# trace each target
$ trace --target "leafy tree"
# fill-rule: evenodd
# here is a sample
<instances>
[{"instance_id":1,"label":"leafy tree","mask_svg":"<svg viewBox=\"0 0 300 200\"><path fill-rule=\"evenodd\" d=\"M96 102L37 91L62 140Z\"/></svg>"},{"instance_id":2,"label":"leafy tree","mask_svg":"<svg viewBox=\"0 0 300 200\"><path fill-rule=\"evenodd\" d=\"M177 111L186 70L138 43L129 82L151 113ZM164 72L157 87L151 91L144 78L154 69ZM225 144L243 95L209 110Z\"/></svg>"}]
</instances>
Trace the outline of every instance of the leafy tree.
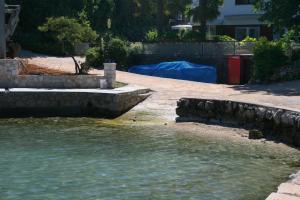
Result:
<instances>
[{"instance_id":1,"label":"leafy tree","mask_svg":"<svg viewBox=\"0 0 300 200\"><path fill-rule=\"evenodd\" d=\"M196 21L200 22L200 26L201 40L205 40L206 39L207 23L209 20L213 20L218 17L219 13L219 5L220 7L223 3L223 0L200 0L199 4L200 5L195 8L192 11L193 16Z\"/></svg>"},{"instance_id":2,"label":"leafy tree","mask_svg":"<svg viewBox=\"0 0 300 200\"><path fill-rule=\"evenodd\" d=\"M90 23L84 22L86 23L81 23L77 20L72 18L63 17L60 17L56 18L48 18L46 23L39 27L39 31L47 33L57 41L62 44L66 43L71 45L72 46L73 46L78 43L83 42L94 42L97 38L98 36L96 32L92 30L92 29L89 24Z\"/></svg>"},{"instance_id":3,"label":"leafy tree","mask_svg":"<svg viewBox=\"0 0 300 200\"><path fill-rule=\"evenodd\" d=\"M300 30L300 1L298 0L271 0L267 1L263 0L256 0L256 8L265 12L265 13L262 18L262 20L264 20L274 25L277 29L281 30L285 28L292 29L296 29Z\"/></svg>"},{"instance_id":4,"label":"leafy tree","mask_svg":"<svg viewBox=\"0 0 300 200\"><path fill-rule=\"evenodd\" d=\"M57 17L61 16L76 17L78 13L83 7L83 0L50 0L52 1L46 0L6 0L6 4L17 4L21 5L22 9L21 10L19 27L22 32L30 32L37 31L37 27L44 23L50 17Z\"/></svg>"},{"instance_id":5,"label":"leafy tree","mask_svg":"<svg viewBox=\"0 0 300 200\"><path fill-rule=\"evenodd\" d=\"M170 17L174 19L175 17L176 19L179 14L181 14L184 20L186 18L189 16L189 12L191 8L191 0L168 0L167 5L167 12L168 12Z\"/></svg>"},{"instance_id":6,"label":"leafy tree","mask_svg":"<svg viewBox=\"0 0 300 200\"><path fill-rule=\"evenodd\" d=\"M106 32L108 28L107 24L109 19L111 19L115 8L115 4L114 0L84 0L84 13L86 13L87 18L90 22L92 27L96 30L100 32Z\"/></svg>"}]
</instances>

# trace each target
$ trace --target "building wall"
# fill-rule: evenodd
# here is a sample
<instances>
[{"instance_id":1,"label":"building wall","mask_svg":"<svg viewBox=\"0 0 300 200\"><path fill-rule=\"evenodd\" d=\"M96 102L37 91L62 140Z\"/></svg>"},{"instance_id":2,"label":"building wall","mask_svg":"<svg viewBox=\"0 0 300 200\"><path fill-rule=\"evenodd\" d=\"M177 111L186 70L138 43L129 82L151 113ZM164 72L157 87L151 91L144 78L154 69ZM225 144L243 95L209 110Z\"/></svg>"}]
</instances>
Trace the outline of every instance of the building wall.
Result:
<instances>
[{"instance_id":1,"label":"building wall","mask_svg":"<svg viewBox=\"0 0 300 200\"><path fill-rule=\"evenodd\" d=\"M223 16L232 15L244 15L255 14L253 9L253 5L235 5L235 0L224 0L224 2L223 6L220 7L220 13L221 13L218 19L222 19L225 17Z\"/></svg>"},{"instance_id":2,"label":"building wall","mask_svg":"<svg viewBox=\"0 0 300 200\"><path fill-rule=\"evenodd\" d=\"M235 0L224 0L224 2L222 6L221 5L219 9L220 13L220 16L215 20L220 22L223 21L224 17L224 16L233 15L242 15L259 14L263 14L261 13L256 13L255 14L253 5L237 5L235 4ZM193 0L193 7L195 7L199 5L199 0Z\"/></svg>"}]
</instances>

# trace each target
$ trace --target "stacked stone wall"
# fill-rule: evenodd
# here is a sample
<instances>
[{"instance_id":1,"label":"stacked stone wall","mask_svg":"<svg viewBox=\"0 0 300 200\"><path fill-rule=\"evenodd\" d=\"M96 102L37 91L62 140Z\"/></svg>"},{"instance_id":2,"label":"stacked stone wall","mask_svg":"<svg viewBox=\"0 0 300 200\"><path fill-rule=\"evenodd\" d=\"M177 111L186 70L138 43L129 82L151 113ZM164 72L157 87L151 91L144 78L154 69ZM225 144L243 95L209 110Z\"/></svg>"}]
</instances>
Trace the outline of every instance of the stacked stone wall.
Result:
<instances>
[{"instance_id":1,"label":"stacked stone wall","mask_svg":"<svg viewBox=\"0 0 300 200\"><path fill-rule=\"evenodd\" d=\"M300 146L300 112L288 110L284 109L253 104L240 102L222 100L200 99L190 99L186 98L180 100L176 111L179 116L178 121L188 121L209 122L226 124L231 125L236 125L251 129L257 129L263 132L266 137L272 135L286 143Z\"/></svg>"}]
</instances>

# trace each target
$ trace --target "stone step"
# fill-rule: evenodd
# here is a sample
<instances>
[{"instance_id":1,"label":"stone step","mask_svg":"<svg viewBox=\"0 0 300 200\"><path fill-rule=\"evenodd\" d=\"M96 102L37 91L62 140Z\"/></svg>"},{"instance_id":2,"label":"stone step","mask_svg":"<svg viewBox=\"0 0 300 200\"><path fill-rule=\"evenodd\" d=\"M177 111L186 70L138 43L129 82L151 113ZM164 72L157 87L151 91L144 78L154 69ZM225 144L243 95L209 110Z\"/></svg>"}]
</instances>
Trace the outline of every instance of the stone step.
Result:
<instances>
[{"instance_id":1,"label":"stone step","mask_svg":"<svg viewBox=\"0 0 300 200\"><path fill-rule=\"evenodd\" d=\"M292 196L293 195L281 194L277 193L273 193L265 200L300 200L300 197Z\"/></svg>"}]
</instances>

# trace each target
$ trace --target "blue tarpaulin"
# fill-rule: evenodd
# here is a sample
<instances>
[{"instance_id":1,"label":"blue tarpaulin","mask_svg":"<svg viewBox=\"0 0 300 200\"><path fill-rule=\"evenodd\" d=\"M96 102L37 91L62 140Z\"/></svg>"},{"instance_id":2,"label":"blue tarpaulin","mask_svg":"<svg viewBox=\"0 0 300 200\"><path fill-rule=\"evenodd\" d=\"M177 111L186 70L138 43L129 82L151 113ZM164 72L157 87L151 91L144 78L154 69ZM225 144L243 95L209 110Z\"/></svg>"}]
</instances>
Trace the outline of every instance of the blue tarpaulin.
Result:
<instances>
[{"instance_id":1,"label":"blue tarpaulin","mask_svg":"<svg viewBox=\"0 0 300 200\"><path fill-rule=\"evenodd\" d=\"M176 61L174 62L165 62L157 64L147 65L142 65L134 66L129 69L129 72L138 74L168 78L193 81L209 83L216 83L217 79L217 72L215 67L197 64L192 63L184 61Z\"/></svg>"}]
</instances>

